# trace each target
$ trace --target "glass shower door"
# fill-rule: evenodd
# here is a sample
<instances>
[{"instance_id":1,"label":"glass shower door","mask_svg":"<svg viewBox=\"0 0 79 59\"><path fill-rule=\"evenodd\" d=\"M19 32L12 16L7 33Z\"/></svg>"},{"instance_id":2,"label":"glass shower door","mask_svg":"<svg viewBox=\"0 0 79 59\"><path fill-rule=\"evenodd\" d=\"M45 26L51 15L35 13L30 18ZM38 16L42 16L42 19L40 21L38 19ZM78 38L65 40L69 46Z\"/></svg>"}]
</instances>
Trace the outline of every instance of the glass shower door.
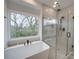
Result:
<instances>
[{"instance_id":1,"label":"glass shower door","mask_svg":"<svg viewBox=\"0 0 79 59\"><path fill-rule=\"evenodd\" d=\"M74 30L74 26L73 28L74 22L72 18L74 16L69 16L69 19L66 18L68 17L61 17L61 19L59 19L59 21L55 19L47 17L44 17L43 20L43 41L49 45L50 47L49 55L49 59L63 59L67 57L73 50L72 47L73 49L73 43L74 45L73 41L74 43L74 32L73 34Z\"/></svg>"},{"instance_id":2,"label":"glass shower door","mask_svg":"<svg viewBox=\"0 0 79 59\"><path fill-rule=\"evenodd\" d=\"M58 35L57 38L58 36L57 43L57 59L61 59L65 58L70 55L71 55L71 54L73 50L73 46L74 36L74 32L73 34L74 30L74 25L73 27L74 23L74 22L72 18L73 16L66 17L62 16L60 19L58 25L59 23L58 27L59 27L58 31Z\"/></svg>"},{"instance_id":3,"label":"glass shower door","mask_svg":"<svg viewBox=\"0 0 79 59\"><path fill-rule=\"evenodd\" d=\"M58 28L57 31L58 29L57 34L58 32L57 37L57 58L55 59L64 59L66 55L67 49L67 19L65 17L61 17L59 20L58 25L57 24Z\"/></svg>"},{"instance_id":4,"label":"glass shower door","mask_svg":"<svg viewBox=\"0 0 79 59\"><path fill-rule=\"evenodd\" d=\"M56 59L56 31L57 33L56 29L57 31L56 27L57 28L56 24L56 20L52 18L46 17L44 17L43 20L43 41L49 45L50 47L49 55L49 59Z\"/></svg>"},{"instance_id":5,"label":"glass shower door","mask_svg":"<svg viewBox=\"0 0 79 59\"><path fill-rule=\"evenodd\" d=\"M69 18L68 22L68 26L67 29L68 27L67 34L67 40L68 44L67 53L68 54L72 52L74 48L74 21L73 16L72 14Z\"/></svg>"}]
</instances>

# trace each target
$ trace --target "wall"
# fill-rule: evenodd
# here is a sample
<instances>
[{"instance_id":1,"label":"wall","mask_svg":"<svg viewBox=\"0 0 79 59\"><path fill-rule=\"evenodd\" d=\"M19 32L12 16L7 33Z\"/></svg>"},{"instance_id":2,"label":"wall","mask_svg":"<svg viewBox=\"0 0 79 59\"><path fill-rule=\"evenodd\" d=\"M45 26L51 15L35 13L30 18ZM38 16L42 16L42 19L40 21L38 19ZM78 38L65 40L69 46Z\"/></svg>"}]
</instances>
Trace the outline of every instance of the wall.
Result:
<instances>
[{"instance_id":1,"label":"wall","mask_svg":"<svg viewBox=\"0 0 79 59\"><path fill-rule=\"evenodd\" d=\"M5 0L4 4L5 2L4 9L4 17L7 17L5 18L4 19L4 48L7 48L7 43L9 39L9 32L8 27L9 29L8 24L8 13L7 4L7 0Z\"/></svg>"},{"instance_id":2,"label":"wall","mask_svg":"<svg viewBox=\"0 0 79 59\"><path fill-rule=\"evenodd\" d=\"M42 13L43 11L43 16L48 17L56 18L56 11L52 8L48 6L44 5L43 4Z\"/></svg>"},{"instance_id":3,"label":"wall","mask_svg":"<svg viewBox=\"0 0 79 59\"><path fill-rule=\"evenodd\" d=\"M9 0L7 1L7 0L5 0L5 15L7 18L5 19L5 26L4 27L5 27L5 39L4 39L4 42L5 42L5 47L6 47L8 41L12 41L10 40L11 38L10 38L10 25L9 22L11 21L9 20L8 12L9 12L9 10L16 10L16 11L24 12L24 13L30 13L30 14L37 15L39 17L39 35L40 35L40 40L42 40L42 26L44 25L42 24L42 17L44 15L44 16L48 16L48 17L56 17L56 11L51 8L47 6L48 7L44 6L44 5L40 4L37 3L37 4L33 5L26 2L21 4L21 2L18 2L18 3L15 2L14 1L11 1ZM12 44L15 44L15 43L12 43ZM17 44L17 41L16 41ZM15 1L16 1L16 0ZM28 1L29 2L29 1ZM37 4L38 4L38 5ZM38 38L39 39L39 38ZM19 41L18 41L19 42ZM24 41L23 41L24 42Z\"/></svg>"},{"instance_id":4,"label":"wall","mask_svg":"<svg viewBox=\"0 0 79 59\"><path fill-rule=\"evenodd\" d=\"M73 4L68 7L63 9L60 11L60 13L59 11L57 17L59 22L62 16L64 16L64 18L62 21L62 25L61 23L62 27L64 27L65 29L65 31L60 31L62 30L58 29L59 34L58 32L58 42L57 40L58 44L57 42L58 48L57 46L58 52L57 50L58 55L57 53L58 59L64 58L63 56L62 58L62 54L64 57L67 53L68 54L72 51L72 47L74 40L74 26L73 28L74 22L72 18L74 15L74 4ZM71 33L71 37L69 38L67 38L67 32L70 32ZM60 27L60 25L57 26ZM62 53L60 52L63 51ZM68 41L67 42L67 40L68 40ZM60 56L60 54L61 54L61 55ZM61 58L59 58L59 57L60 57Z\"/></svg>"}]
</instances>

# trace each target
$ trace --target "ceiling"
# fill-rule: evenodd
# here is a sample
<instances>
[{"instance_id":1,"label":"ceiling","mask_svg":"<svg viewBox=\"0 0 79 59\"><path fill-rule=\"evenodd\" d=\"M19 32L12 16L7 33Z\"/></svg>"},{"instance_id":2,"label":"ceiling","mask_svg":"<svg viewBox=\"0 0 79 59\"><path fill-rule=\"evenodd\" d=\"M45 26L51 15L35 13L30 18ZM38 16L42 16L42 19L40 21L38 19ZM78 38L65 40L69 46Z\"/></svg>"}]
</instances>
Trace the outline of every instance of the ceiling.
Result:
<instances>
[{"instance_id":1,"label":"ceiling","mask_svg":"<svg viewBox=\"0 0 79 59\"><path fill-rule=\"evenodd\" d=\"M36 1L34 0L8 0L8 2L11 2L19 4L23 6L27 6L24 8L29 7L30 7L34 9L40 9L38 6Z\"/></svg>"},{"instance_id":2,"label":"ceiling","mask_svg":"<svg viewBox=\"0 0 79 59\"><path fill-rule=\"evenodd\" d=\"M13 1L19 3L23 5L28 5L25 3L29 3L34 5L37 6L36 9L38 7L36 2L47 5L51 7L54 9L57 9L59 7L53 8L53 6L54 2L57 1L58 1L58 2L60 5L60 9L66 8L67 7L71 5L72 4L74 4L74 0L8 0L9 1ZM33 7L33 6L32 5L32 7Z\"/></svg>"},{"instance_id":3,"label":"ceiling","mask_svg":"<svg viewBox=\"0 0 79 59\"><path fill-rule=\"evenodd\" d=\"M73 4L74 6L74 0L36 0L39 2L43 4L45 4L52 7L52 9L55 1L59 1L58 2L60 5L60 9L66 8L67 7ZM54 9L58 9L56 8L54 8Z\"/></svg>"}]
</instances>

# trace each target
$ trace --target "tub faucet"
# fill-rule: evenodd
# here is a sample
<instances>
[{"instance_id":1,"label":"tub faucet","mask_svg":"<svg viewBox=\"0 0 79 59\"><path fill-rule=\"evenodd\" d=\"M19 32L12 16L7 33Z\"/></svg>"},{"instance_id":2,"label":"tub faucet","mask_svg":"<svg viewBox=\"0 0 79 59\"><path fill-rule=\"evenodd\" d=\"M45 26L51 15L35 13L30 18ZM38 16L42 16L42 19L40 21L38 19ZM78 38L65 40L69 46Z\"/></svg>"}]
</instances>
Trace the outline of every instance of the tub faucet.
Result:
<instances>
[{"instance_id":1,"label":"tub faucet","mask_svg":"<svg viewBox=\"0 0 79 59\"><path fill-rule=\"evenodd\" d=\"M30 45L31 43L31 41L29 40L27 40L27 45Z\"/></svg>"}]
</instances>

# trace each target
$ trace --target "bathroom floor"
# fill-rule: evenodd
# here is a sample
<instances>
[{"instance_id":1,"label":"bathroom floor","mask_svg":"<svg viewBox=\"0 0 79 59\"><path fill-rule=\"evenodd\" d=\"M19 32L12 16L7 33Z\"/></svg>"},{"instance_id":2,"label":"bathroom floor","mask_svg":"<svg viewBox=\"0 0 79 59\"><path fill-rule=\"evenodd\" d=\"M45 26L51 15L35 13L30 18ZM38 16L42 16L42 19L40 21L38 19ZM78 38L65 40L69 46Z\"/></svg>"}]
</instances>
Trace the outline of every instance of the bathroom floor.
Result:
<instances>
[{"instance_id":1,"label":"bathroom floor","mask_svg":"<svg viewBox=\"0 0 79 59\"><path fill-rule=\"evenodd\" d=\"M74 59L74 56L71 56L67 59Z\"/></svg>"},{"instance_id":2,"label":"bathroom floor","mask_svg":"<svg viewBox=\"0 0 79 59\"><path fill-rule=\"evenodd\" d=\"M74 59L74 53L71 52L69 56L65 56L65 52L66 54L64 47L61 45L57 50L57 56L56 53L56 43L55 45L56 39L54 37L52 41L52 39L45 40L45 41L51 48L50 47L49 59ZM60 45L60 44L59 43L59 45ZM60 47L61 47L61 48L60 49ZM55 57L56 56L58 57Z\"/></svg>"},{"instance_id":3,"label":"bathroom floor","mask_svg":"<svg viewBox=\"0 0 79 59\"><path fill-rule=\"evenodd\" d=\"M69 59L74 59L74 54L70 54L72 55L67 58Z\"/></svg>"}]
</instances>

